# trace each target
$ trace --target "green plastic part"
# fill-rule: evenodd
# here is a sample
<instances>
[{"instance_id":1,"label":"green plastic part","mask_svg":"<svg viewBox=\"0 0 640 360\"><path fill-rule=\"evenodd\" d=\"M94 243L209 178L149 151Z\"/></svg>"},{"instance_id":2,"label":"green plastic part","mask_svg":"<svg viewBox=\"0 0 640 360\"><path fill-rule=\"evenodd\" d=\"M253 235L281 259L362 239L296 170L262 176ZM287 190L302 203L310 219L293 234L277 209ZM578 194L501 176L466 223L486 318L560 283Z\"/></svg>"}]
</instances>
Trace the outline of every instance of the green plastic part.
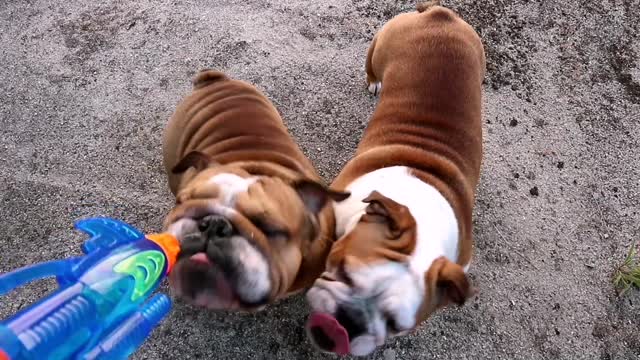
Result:
<instances>
[{"instance_id":1,"label":"green plastic part","mask_svg":"<svg viewBox=\"0 0 640 360\"><path fill-rule=\"evenodd\" d=\"M151 290L161 277L166 260L162 252L154 250L148 250L134 255L121 261L113 267L114 272L118 273L131 275L135 279L134 291L132 292L131 299L134 302L143 297Z\"/></svg>"}]
</instances>

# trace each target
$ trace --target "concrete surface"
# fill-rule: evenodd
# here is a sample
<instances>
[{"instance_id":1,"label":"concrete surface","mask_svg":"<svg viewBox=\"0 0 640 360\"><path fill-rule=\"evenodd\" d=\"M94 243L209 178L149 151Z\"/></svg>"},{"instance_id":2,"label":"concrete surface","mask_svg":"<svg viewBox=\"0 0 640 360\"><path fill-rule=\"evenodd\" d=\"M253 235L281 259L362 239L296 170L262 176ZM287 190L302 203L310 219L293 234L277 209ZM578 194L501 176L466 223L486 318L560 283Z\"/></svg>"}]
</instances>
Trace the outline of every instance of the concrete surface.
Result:
<instances>
[{"instance_id":1,"label":"concrete surface","mask_svg":"<svg viewBox=\"0 0 640 360\"><path fill-rule=\"evenodd\" d=\"M79 218L97 215L119 217L147 231L156 231L172 202L161 166L160 139L162 128L179 99L189 91L191 76L201 67L217 68L258 85L277 105L294 135L328 181L351 155L376 101L365 91L363 67L367 45L379 26L396 13L415 7L411 0L304 1L300 0L90 1L0 0L0 219L0 272L35 262L76 255L83 238L70 227ZM489 60L485 90L486 152L477 208L476 252L471 275L482 293L462 308L444 311L411 335L389 343L370 358L374 359L637 359L640 355L640 296L637 290L618 300L610 282L613 270L622 260L632 240L639 238L640 168L640 53L638 0L521 0L445 0L482 34ZM307 341L302 330L307 308L302 297L294 297L257 314L207 313L178 304L171 316L133 358L142 359L325 359ZM46 293L52 281L31 285L1 300L0 317L5 317Z\"/></svg>"}]
</instances>

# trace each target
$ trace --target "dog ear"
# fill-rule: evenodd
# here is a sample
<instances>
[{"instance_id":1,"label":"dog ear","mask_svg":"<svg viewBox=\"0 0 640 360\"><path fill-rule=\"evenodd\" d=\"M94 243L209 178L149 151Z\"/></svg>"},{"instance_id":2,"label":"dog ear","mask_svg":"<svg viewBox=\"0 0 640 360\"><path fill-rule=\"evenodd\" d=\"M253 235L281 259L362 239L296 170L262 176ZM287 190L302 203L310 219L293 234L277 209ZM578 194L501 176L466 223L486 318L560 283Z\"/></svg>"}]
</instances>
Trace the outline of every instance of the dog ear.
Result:
<instances>
[{"instance_id":1,"label":"dog ear","mask_svg":"<svg viewBox=\"0 0 640 360\"><path fill-rule=\"evenodd\" d=\"M179 174L184 172L192 167L199 171L211 166L216 163L207 155L198 151L192 151L185 156L173 167L172 172L174 174Z\"/></svg>"},{"instance_id":2,"label":"dog ear","mask_svg":"<svg viewBox=\"0 0 640 360\"><path fill-rule=\"evenodd\" d=\"M405 231L415 225L415 221L408 208L405 206L383 195L377 191L374 191L362 201L369 204L368 205L365 210L367 220L379 222L384 221L388 224L390 232L389 236L392 238L397 238Z\"/></svg>"},{"instance_id":3,"label":"dog ear","mask_svg":"<svg viewBox=\"0 0 640 360\"><path fill-rule=\"evenodd\" d=\"M316 181L305 179L294 181L293 186L308 210L315 214L319 213L330 200L338 202L345 200L350 196L350 192L345 192L335 191Z\"/></svg>"},{"instance_id":4,"label":"dog ear","mask_svg":"<svg viewBox=\"0 0 640 360\"><path fill-rule=\"evenodd\" d=\"M467 299L476 294L477 290L470 283L462 267L457 264L452 262L444 257L439 257L433 263L427 273L427 281L432 283L430 287L434 290L436 298L436 303L438 307L443 307L451 303L461 306L465 303Z\"/></svg>"}]
</instances>

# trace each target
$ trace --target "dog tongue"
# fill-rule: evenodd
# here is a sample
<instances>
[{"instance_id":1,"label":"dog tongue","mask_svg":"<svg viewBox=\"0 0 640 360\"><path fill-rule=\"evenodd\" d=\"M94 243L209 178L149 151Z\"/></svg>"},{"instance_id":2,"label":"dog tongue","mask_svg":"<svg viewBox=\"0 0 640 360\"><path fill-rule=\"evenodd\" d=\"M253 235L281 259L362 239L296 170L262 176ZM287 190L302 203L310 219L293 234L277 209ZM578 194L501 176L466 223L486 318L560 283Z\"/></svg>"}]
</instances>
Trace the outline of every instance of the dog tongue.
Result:
<instances>
[{"instance_id":1,"label":"dog tongue","mask_svg":"<svg viewBox=\"0 0 640 360\"><path fill-rule=\"evenodd\" d=\"M212 265L212 264L208 257L205 253L198 253L196 254L191 256L190 259L191 261L202 264L207 265Z\"/></svg>"},{"instance_id":2,"label":"dog tongue","mask_svg":"<svg viewBox=\"0 0 640 360\"><path fill-rule=\"evenodd\" d=\"M332 351L339 355L345 355L349 353L349 338L346 329L342 326L339 323L335 318L328 314L324 313L313 313L309 318L307 324L308 331L314 331L313 328L319 328L334 344L333 349L326 349L324 350Z\"/></svg>"}]
</instances>

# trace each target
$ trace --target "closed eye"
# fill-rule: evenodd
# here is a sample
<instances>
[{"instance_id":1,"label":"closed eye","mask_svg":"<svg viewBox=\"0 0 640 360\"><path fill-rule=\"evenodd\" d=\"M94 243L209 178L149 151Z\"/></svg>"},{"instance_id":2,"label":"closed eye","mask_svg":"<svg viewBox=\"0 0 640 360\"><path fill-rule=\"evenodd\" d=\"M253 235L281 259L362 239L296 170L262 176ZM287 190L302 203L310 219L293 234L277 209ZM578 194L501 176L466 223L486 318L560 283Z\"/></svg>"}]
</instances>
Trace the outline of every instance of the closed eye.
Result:
<instances>
[{"instance_id":1,"label":"closed eye","mask_svg":"<svg viewBox=\"0 0 640 360\"><path fill-rule=\"evenodd\" d=\"M289 232L285 229L278 228L273 226L265 221L261 219L252 219L253 224L264 233L266 237L270 238L280 238L289 239Z\"/></svg>"},{"instance_id":2,"label":"closed eye","mask_svg":"<svg viewBox=\"0 0 640 360\"><path fill-rule=\"evenodd\" d=\"M269 238L281 238L288 239L289 237L288 232L283 230L266 230L268 231L263 230L264 234Z\"/></svg>"}]
</instances>

